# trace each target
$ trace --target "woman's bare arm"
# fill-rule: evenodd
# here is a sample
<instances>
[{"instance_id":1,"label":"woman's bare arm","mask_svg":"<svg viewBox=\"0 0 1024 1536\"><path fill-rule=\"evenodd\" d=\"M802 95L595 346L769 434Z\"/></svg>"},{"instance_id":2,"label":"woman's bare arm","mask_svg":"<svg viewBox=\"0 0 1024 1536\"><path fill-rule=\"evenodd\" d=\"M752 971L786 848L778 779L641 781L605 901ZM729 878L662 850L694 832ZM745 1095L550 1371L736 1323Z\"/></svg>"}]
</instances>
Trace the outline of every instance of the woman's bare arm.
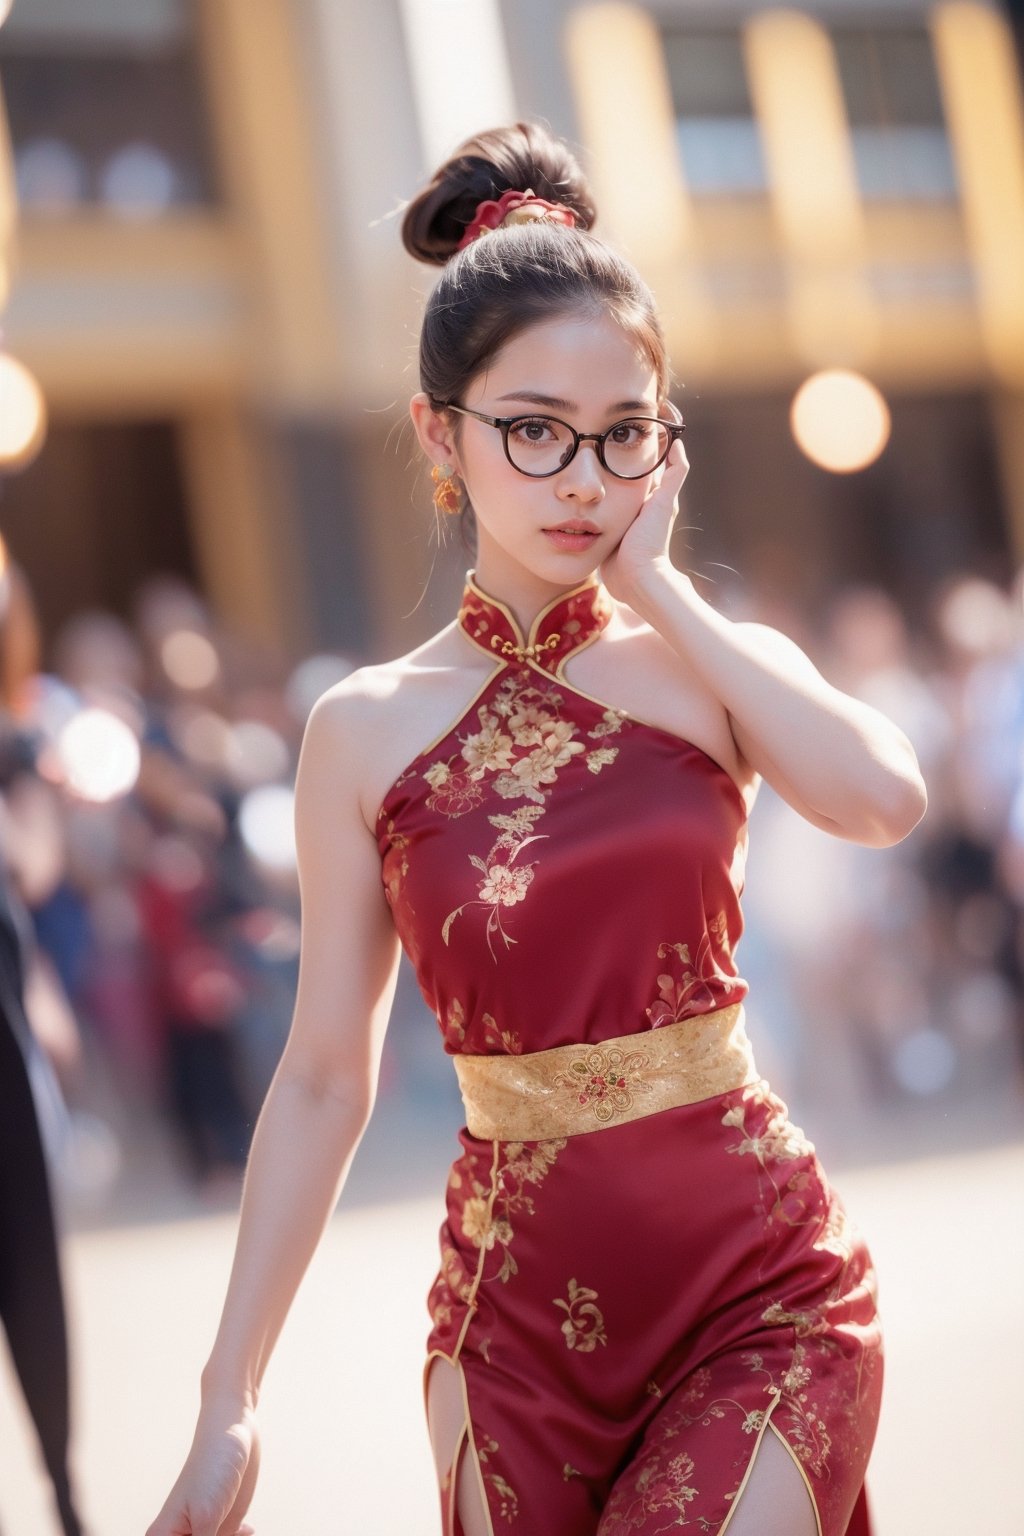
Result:
<instances>
[{"instance_id":1,"label":"woman's bare arm","mask_svg":"<svg viewBox=\"0 0 1024 1536\"><path fill-rule=\"evenodd\" d=\"M253 1415L263 1373L296 1291L334 1207L374 1101L381 1049L397 973L398 945L382 886L377 848L360 812L360 702L338 688L320 699L307 724L297 775L295 816L302 909L302 938L298 988L289 1038L258 1122L246 1174L235 1257L219 1328L202 1380L202 1407L192 1452L149 1536L235 1534L251 1496L256 1463Z\"/></svg>"},{"instance_id":2,"label":"woman's bare arm","mask_svg":"<svg viewBox=\"0 0 1024 1536\"><path fill-rule=\"evenodd\" d=\"M830 685L796 643L767 625L731 621L698 596L688 576L663 564L632 598L638 612L681 654L725 707L734 740L745 761L807 820L833 834L868 845L885 846L906 837L925 812L926 793L914 750L904 733L879 711Z\"/></svg>"},{"instance_id":3,"label":"woman's bare arm","mask_svg":"<svg viewBox=\"0 0 1024 1536\"><path fill-rule=\"evenodd\" d=\"M914 750L904 733L883 714L830 685L794 641L766 625L732 622L700 597L688 576L674 567L669 555L669 542L688 465L682 443L675 443L658 482L602 571L608 589L655 629L725 709L733 739L747 767L770 783L777 793L814 825L852 841L884 847L905 837L923 816L928 800Z\"/></svg>"}]
</instances>

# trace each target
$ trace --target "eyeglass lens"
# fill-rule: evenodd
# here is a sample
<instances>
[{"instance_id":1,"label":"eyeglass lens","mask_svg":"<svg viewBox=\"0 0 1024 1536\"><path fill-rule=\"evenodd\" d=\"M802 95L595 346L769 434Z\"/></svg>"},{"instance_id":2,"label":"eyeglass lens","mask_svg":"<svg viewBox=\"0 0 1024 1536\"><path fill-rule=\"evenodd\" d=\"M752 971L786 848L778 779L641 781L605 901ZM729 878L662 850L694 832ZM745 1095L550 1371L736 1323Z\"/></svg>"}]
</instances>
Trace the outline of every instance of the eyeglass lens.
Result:
<instances>
[{"instance_id":1,"label":"eyeglass lens","mask_svg":"<svg viewBox=\"0 0 1024 1536\"><path fill-rule=\"evenodd\" d=\"M574 434L566 424L554 418L531 416L517 419L509 427L507 437L507 454L516 468L529 475L545 475L560 469L574 453ZM671 435L664 424L649 418L635 418L616 423L604 437L603 454L605 465L611 473L624 478L638 478L652 471L666 455Z\"/></svg>"}]
</instances>

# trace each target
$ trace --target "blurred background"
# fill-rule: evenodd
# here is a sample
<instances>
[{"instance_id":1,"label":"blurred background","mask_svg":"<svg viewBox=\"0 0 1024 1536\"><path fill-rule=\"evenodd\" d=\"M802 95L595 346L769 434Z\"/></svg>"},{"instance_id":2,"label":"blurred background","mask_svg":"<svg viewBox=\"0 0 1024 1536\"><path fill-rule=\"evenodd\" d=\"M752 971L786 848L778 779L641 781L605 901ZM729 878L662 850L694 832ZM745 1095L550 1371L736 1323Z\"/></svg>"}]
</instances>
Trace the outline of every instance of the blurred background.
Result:
<instances>
[{"instance_id":1,"label":"blurred background","mask_svg":"<svg viewBox=\"0 0 1024 1536\"><path fill-rule=\"evenodd\" d=\"M794 9L728 0L616 4L531 0L0 0L0 851L33 936L26 986L31 1074L65 1229L81 1504L96 1536L145 1529L186 1450L197 1376L219 1309L247 1140L289 1024L299 949L290 788L304 723L315 697L354 666L408 649L452 616L469 553L437 541L405 410L416 383L417 320L432 276L402 253L395 216L439 160L471 131L520 116L541 118L578 145L597 192L600 231L636 260L665 316L692 466L675 554L725 613L773 622L800 641L831 680L891 714L914 741L930 788L929 816L900 847L878 853L829 840L765 791L755 811L741 961L762 1062L826 1157L875 1246L890 1318L891 1391L876 1459L879 1536L1024 1526L1024 1503L1007 1511L1011 1379L1024 1363L1014 1286L1024 1253L1024 277L1024 24L1021 5L823 0ZM453 1077L409 977L403 977L385 1056L380 1102L343 1203L272 1368L266 1410L276 1443L255 1508L262 1531L434 1530L433 1493L416 1385L443 1178L460 1112ZM0 1371L0 1527L16 1536L57 1530L17 1385ZM380 1350L357 1368L375 1393L349 1402L353 1318L369 1314Z\"/></svg>"}]
</instances>

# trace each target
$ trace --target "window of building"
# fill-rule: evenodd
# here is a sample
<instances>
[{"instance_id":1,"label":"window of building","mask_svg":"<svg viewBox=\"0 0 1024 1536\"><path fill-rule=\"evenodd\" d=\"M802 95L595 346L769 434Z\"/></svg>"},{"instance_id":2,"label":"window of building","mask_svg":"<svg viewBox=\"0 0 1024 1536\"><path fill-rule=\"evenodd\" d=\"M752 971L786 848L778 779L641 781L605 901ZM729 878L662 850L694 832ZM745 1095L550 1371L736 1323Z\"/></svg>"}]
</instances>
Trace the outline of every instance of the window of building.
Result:
<instances>
[{"instance_id":1,"label":"window of building","mask_svg":"<svg viewBox=\"0 0 1024 1536\"><path fill-rule=\"evenodd\" d=\"M22 0L0 34L0 75L13 144L20 206L28 216L60 216L101 205L118 217L153 218L173 208L215 202L218 194L194 28L189 6L146 0L136 8L113 7L105 0L76 0L75 6L55 6L48 0Z\"/></svg>"},{"instance_id":2,"label":"window of building","mask_svg":"<svg viewBox=\"0 0 1024 1536\"><path fill-rule=\"evenodd\" d=\"M930 40L925 30L882 28L836 28L832 34L850 124L859 185L865 198L880 200L942 201L955 197L954 167L945 126L936 67Z\"/></svg>"},{"instance_id":3,"label":"window of building","mask_svg":"<svg viewBox=\"0 0 1024 1536\"><path fill-rule=\"evenodd\" d=\"M831 28L831 34L849 122L858 183L866 200L941 201L955 197L955 178L931 42L926 30L899 26ZM686 28L665 32L665 49L678 127L679 144L689 187L697 195L761 195L767 188L766 168L748 85L740 29L703 30Z\"/></svg>"},{"instance_id":4,"label":"window of building","mask_svg":"<svg viewBox=\"0 0 1024 1536\"><path fill-rule=\"evenodd\" d=\"M688 185L696 195L761 195L766 187L766 174L758 130L749 93L739 31L684 30L665 33L665 55L671 82L679 145Z\"/></svg>"}]
</instances>

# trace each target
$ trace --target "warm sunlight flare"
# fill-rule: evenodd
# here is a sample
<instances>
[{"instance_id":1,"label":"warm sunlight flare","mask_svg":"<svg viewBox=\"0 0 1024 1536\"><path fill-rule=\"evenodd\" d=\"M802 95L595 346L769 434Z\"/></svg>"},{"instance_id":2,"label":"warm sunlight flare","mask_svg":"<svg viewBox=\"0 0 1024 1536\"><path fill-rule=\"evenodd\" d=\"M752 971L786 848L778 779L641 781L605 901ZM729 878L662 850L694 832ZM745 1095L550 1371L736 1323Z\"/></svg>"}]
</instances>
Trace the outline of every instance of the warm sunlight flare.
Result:
<instances>
[{"instance_id":1,"label":"warm sunlight flare","mask_svg":"<svg viewBox=\"0 0 1024 1536\"><path fill-rule=\"evenodd\" d=\"M876 387L860 374L844 369L828 369L812 375L797 392L791 405L791 427L798 445L811 461L833 473L847 473L862 469L876 460L887 443L891 428L890 412L885 400Z\"/></svg>"},{"instance_id":2,"label":"warm sunlight flare","mask_svg":"<svg viewBox=\"0 0 1024 1536\"><path fill-rule=\"evenodd\" d=\"M26 367L8 354L0 354L0 470L18 469L25 466L41 447L46 432L46 409L42 392L36 380Z\"/></svg>"}]
</instances>

